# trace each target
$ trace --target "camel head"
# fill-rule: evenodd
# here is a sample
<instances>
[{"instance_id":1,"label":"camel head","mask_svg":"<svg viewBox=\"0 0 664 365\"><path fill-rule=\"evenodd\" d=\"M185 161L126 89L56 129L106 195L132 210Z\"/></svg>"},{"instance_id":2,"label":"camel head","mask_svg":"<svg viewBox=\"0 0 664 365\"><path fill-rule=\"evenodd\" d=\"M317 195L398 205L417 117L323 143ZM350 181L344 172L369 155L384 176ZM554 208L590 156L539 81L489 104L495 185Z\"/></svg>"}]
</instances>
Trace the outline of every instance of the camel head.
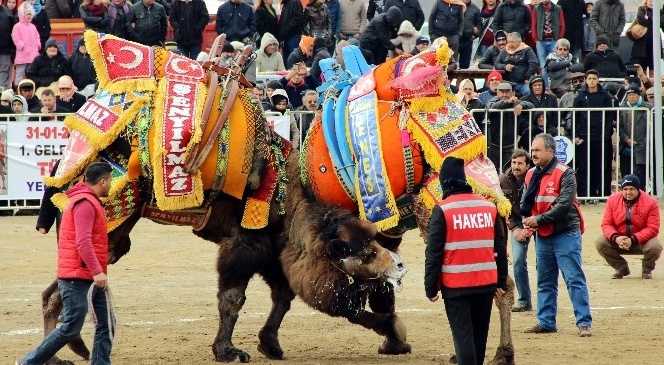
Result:
<instances>
[{"instance_id":1,"label":"camel head","mask_svg":"<svg viewBox=\"0 0 664 365\"><path fill-rule=\"evenodd\" d=\"M375 240L376 232L374 225L362 221L355 217L334 222L326 228L334 237L324 241L328 242L329 254L333 261L334 266L347 275L350 281L357 280L382 280L392 285L397 292L401 291L403 286L402 279L408 271L404 262L397 254L383 247Z\"/></svg>"}]
</instances>

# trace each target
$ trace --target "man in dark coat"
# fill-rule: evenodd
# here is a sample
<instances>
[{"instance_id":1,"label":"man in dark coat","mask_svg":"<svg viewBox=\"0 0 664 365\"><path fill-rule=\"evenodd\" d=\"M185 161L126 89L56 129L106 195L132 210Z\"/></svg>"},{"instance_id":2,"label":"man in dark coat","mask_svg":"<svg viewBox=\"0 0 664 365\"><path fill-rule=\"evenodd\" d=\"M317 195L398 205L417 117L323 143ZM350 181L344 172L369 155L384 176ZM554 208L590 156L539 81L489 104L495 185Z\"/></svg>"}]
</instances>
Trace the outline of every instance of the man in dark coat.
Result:
<instances>
[{"instance_id":1,"label":"man in dark coat","mask_svg":"<svg viewBox=\"0 0 664 365\"><path fill-rule=\"evenodd\" d=\"M125 27L131 40L147 46L159 46L164 44L167 30L167 18L165 8L154 0L142 0L131 6L128 16L125 17Z\"/></svg>"},{"instance_id":2,"label":"man in dark coat","mask_svg":"<svg viewBox=\"0 0 664 365\"><path fill-rule=\"evenodd\" d=\"M583 63L585 71L596 70L601 78L622 78L626 76L626 67L622 60L621 56L610 49L608 37L604 36L598 36L597 39L596 51L589 53L585 58Z\"/></svg>"},{"instance_id":3,"label":"man in dark coat","mask_svg":"<svg viewBox=\"0 0 664 365\"><path fill-rule=\"evenodd\" d=\"M361 48L371 53L372 59L366 61L369 63L381 64L385 61L389 50L394 50L395 46L390 40L396 38L399 26L403 20L401 10L395 6L383 13L378 15L371 20L362 34L360 40L360 44Z\"/></svg>"},{"instance_id":4,"label":"man in dark coat","mask_svg":"<svg viewBox=\"0 0 664 365\"><path fill-rule=\"evenodd\" d=\"M49 38L43 51L34 60L26 70L26 76L35 82L37 88L42 87L47 87L64 75L71 75L72 71L70 62L60 51L59 47L55 38Z\"/></svg>"},{"instance_id":5,"label":"man in dark coat","mask_svg":"<svg viewBox=\"0 0 664 365\"><path fill-rule=\"evenodd\" d=\"M170 23L174 31L174 37L177 44L177 49L185 56L191 59L195 59L201 51L201 47L203 39L203 32L209 21L209 14L204 0L174 0L171 5L171 12L169 18Z\"/></svg>"},{"instance_id":6,"label":"man in dark coat","mask_svg":"<svg viewBox=\"0 0 664 365\"><path fill-rule=\"evenodd\" d=\"M570 52L576 59L581 60L581 51L584 33L583 22L583 18L585 11L585 0L559 0L556 4L562 8L566 30L565 37L570 43L571 47Z\"/></svg>"},{"instance_id":7,"label":"man in dark coat","mask_svg":"<svg viewBox=\"0 0 664 365\"><path fill-rule=\"evenodd\" d=\"M51 31L51 26L49 17L46 11L42 9L41 0L37 0L32 4L35 11L33 16L32 23L37 29L40 36L40 40L43 50L45 47L45 42L49 39Z\"/></svg>"},{"instance_id":8,"label":"man in dark coat","mask_svg":"<svg viewBox=\"0 0 664 365\"><path fill-rule=\"evenodd\" d=\"M576 192L579 197L602 197L611 195L612 154L613 148L611 137L613 133L613 123L616 119L615 112L597 111L584 111L580 110L575 112L575 124L573 130L574 141L576 148L574 161L578 183ZM578 109L597 108L605 108L614 106L610 96L604 88L599 83L599 73L595 70L588 70L586 74L586 83L579 91L577 96L574 100L573 107Z\"/></svg>"},{"instance_id":9,"label":"man in dark coat","mask_svg":"<svg viewBox=\"0 0 664 365\"><path fill-rule=\"evenodd\" d=\"M521 98L520 100L532 103L535 109L542 108L558 108L558 101L555 95L545 92L545 89L542 76L538 75L532 75L529 80L529 84L530 94ZM544 120L548 130L549 127L557 127L558 121L558 113L555 111L546 111L544 114L545 118ZM531 114L530 119L529 127L534 128L537 119ZM533 134L534 137L537 134Z\"/></svg>"},{"instance_id":10,"label":"man in dark coat","mask_svg":"<svg viewBox=\"0 0 664 365\"><path fill-rule=\"evenodd\" d=\"M83 0L46 0L44 5L44 9L46 10L49 19L59 19L76 18L80 18L80 6Z\"/></svg>"},{"instance_id":11,"label":"man in dark coat","mask_svg":"<svg viewBox=\"0 0 664 365\"><path fill-rule=\"evenodd\" d=\"M523 4L522 0L508 0L497 7L497 8L491 28L494 32L498 30L503 30L507 33L516 32L520 34L522 39L526 39L525 37L531 29L531 14L527 7Z\"/></svg>"},{"instance_id":12,"label":"man in dark coat","mask_svg":"<svg viewBox=\"0 0 664 365\"><path fill-rule=\"evenodd\" d=\"M391 7L396 7L401 10L402 16L402 20L406 20L410 21L417 30L420 30L424 23L425 17L420 4L418 0L386 0L383 9L383 13L387 12ZM433 24L429 24L430 27Z\"/></svg>"},{"instance_id":13,"label":"man in dark coat","mask_svg":"<svg viewBox=\"0 0 664 365\"><path fill-rule=\"evenodd\" d=\"M454 53L453 58L458 59L460 37L464 29L464 8L458 4L449 4L441 0L437 0L432 9L429 18L429 32L432 43L436 39L442 36L446 37L449 46Z\"/></svg>"},{"instance_id":14,"label":"man in dark coat","mask_svg":"<svg viewBox=\"0 0 664 365\"><path fill-rule=\"evenodd\" d=\"M614 49L618 49L620 41L620 36L625 26L626 20L625 5L619 0L597 0L593 7L590 18L590 24L595 31L597 37L603 36L607 37L609 48Z\"/></svg>"},{"instance_id":15,"label":"man in dark coat","mask_svg":"<svg viewBox=\"0 0 664 365\"><path fill-rule=\"evenodd\" d=\"M530 77L536 74L539 66L537 57L532 49L523 42L518 32L514 32L507 35L507 45L500 53L494 65L496 70L504 70L505 72L503 76L504 80L516 84L515 90L523 96L529 95L530 91L528 84Z\"/></svg>"},{"instance_id":16,"label":"man in dark coat","mask_svg":"<svg viewBox=\"0 0 664 365\"><path fill-rule=\"evenodd\" d=\"M12 89L13 70L12 65L13 54L15 56L16 48L11 35L14 24L14 19L9 9L2 7L0 10L0 87L7 89Z\"/></svg>"},{"instance_id":17,"label":"man in dark coat","mask_svg":"<svg viewBox=\"0 0 664 365\"><path fill-rule=\"evenodd\" d=\"M230 0L218 7L216 19L216 31L218 35L225 32L227 41L239 41L246 44L250 41L256 31L256 21L253 8L241 0Z\"/></svg>"}]
</instances>

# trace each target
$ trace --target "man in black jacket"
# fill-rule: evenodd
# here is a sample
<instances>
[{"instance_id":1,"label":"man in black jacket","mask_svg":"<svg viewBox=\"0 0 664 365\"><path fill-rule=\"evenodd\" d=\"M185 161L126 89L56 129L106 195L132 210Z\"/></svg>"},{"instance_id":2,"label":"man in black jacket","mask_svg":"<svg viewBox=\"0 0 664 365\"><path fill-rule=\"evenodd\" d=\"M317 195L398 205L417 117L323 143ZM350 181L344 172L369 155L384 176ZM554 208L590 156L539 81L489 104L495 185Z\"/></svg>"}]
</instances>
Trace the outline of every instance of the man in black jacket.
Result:
<instances>
[{"instance_id":1,"label":"man in black jacket","mask_svg":"<svg viewBox=\"0 0 664 365\"><path fill-rule=\"evenodd\" d=\"M504 80L516 84L515 90L523 96L529 95L530 91L528 84L530 77L536 74L539 66L538 60L533 50L522 41L522 37L516 32L512 32L507 34L507 45L500 53L495 63L496 70L504 70L505 72L503 76Z\"/></svg>"},{"instance_id":2,"label":"man in black jacket","mask_svg":"<svg viewBox=\"0 0 664 365\"><path fill-rule=\"evenodd\" d=\"M495 69L495 63L500 53L505 47L507 43L507 36L505 32L501 30L497 30L494 35L494 44L488 48L486 52L482 55L478 63L478 68L483 69Z\"/></svg>"},{"instance_id":3,"label":"man in black jacket","mask_svg":"<svg viewBox=\"0 0 664 365\"><path fill-rule=\"evenodd\" d=\"M401 10L396 6L388 9L385 13L377 15L367 26L360 39L360 47L366 51L371 52L372 59L366 61L370 64L373 63L377 65L385 62L389 50L394 50L395 46L390 40L396 38L399 26L403 20Z\"/></svg>"},{"instance_id":4,"label":"man in black jacket","mask_svg":"<svg viewBox=\"0 0 664 365\"><path fill-rule=\"evenodd\" d=\"M596 51L589 53L583 61L585 71L596 70L601 78L624 78L626 75L626 67L620 55L609 48L609 42L607 37L603 36L598 36L597 38Z\"/></svg>"},{"instance_id":5,"label":"man in black jacket","mask_svg":"<svg viewBox=\"0 0 664 365\"><path fill-rule=\"evenodd\" d=\"M577 193L579 197L604 197L611 195L611 180L612 154L613 148L611 138L613 131L613 122L617 117L614 111L583 111L575 111L574 142L576 146L574 162L578 183ZM613 103L609 95L599 82L599 73L595 70L588 70L586 74L586 83L579 91L577 96L574 100L573 107L582 109L593 108L603 108L612 107Z\"/></svg>"},{"instance_id":6,"label":"man in black jacket","mask_svg":"<svg viewBox=\"0 0 664 365\"><path fill-rule=\"evenodd\" d=\"M283 43L282 53L284 58L284 63L287 64L287 59L294 50L299 46L305 23L303 4L298 0L283 0L281 6L282 6L278 34L274 35Z\"/></svg>"},{"instance_id":7,"label":"man in black jacket","mask_svg":"<svg viewBox=\"0 0 664 365\"><path fill-rule=\"evenodd\" d=\"M491 28L494 32L498 30L503 30L507 33L518 32L523 40L531 28L531 16L528 9L521 0L508 0L497 7L497 8Z\"/></svg>"},{"instance_id":8,"label":"man in black jacket","mask_svg":"<svg viewBox=\"0 0 664 365\"><path fill-rule=\"evenodd\" d=\"M466 179L463 159L447 156L442 165L439 177L443 194L443 202L433 208L429 225L429 233L425 254L425 294L430 301L435 302L442 296L453 337L458 364L481 364L484 360L493 298L500 299L507 289L507 275L508 267L506 249L506 228L504 219L497 214L496 207L482 196L473 193Z\"/></svg>"},{"instance_id":9,"label":"man in black jacket","mask_svg":"<svg viewBox=\"0 0 664 365\"><path fill-rule=\"evenodd\" d=\"M45 49L33 61L28 67L26 71L26 77L34 81L37 88L42 87L47 87L58 80L62 75L71 75L72 71L70 61L60 51L56 39L51 37L47 40Z\"/></svg>"},{"instance_id":10,"label":"man in black jacket","mask_svg":"<svg viewBox=\"0 0 664 365\"><path fill-rule=\"evenodd\" d=\"M383 9L383 13L387 12L390 8L395 7L400 8L402 15L402 19L410 21L417 30L420 30L424 22L425 18L420 4L418 0L386 0ZM431 23L429 25L431 28Z\"/></svg>"},{"instance_id":11,"label":"man in black jacket","mask_svg":"<svg viewBox=\"0 0 664 365\"><path fill-rule=\"evenodd\" d=\"M13 71L12 56L16 53L16 48L11 35L14 24L14 19L11 13L11 11L3 7L0 11L0 87L7 89L12 88Z\"/></svg>"},{"instance_id":12,"label":"man in black jacket","mask_svg":"<svg viewBox=\"0 0 664 365\"><path fill-rule=\"evenodd\" d=\"M558 108L558 100L555 95L545 92L545 89L542 76L538 75L532 75L529 80L529 84L530 94L521 98L520 100L529 102L533 104L534 109L543 108ZM557 128L559 117L556 111L551 110L544 112L546 129L547 130L551 127ZM528 126L534 129L536 123L536 119L532 117L532 113L531 113Z\"/></svg>"},{"instance_id":13,"label":"man in black jacket","mask_svg":"<svg viewBox=\"0 0 664 365\"><path fill-rule=\"evenodd\" d=\"M585 0L559 0L556 4L562 8L565 25L565 38L569 41L571 46L570 52L577 60L581 60L581 50L583 43L584 32L583 23L583 18L586 6Z\"/></svg>"},{"instance_id":14,"label":"man in black jacket","mask_svg":"<svg viewBox=\"0 0 664 365\"><path fill-rule=\"evenodd\" d=\"M130 7L129 15L125 17L125 27L131 40L147 46L159 46L164 45L167 28L167 18L165 10L163 6L153 0L141 0Z\"/></svg>"},{"instance_id":15,"label":"man in black jacket","mask_svg":"<svg viewBox=\"0 0 664 365\"><path fill-rule=\"evenodd\" d=\"M174 31L174 37L177 44L177 49L185 56L191 59L195 59L201 51L201 47L203 39L203 32L209 21L209 14L204 0L174 0L171 5L171 11L169 19L171 25Z\"/></svg>"},{"instance_id":16,"label":"man in black jacket","mask_svg":"<svg viewBox=\"0 0 664 365\"><path fill-rule=\"evenodd\" d=\"M442 36L446 37L449 46L454 53L453 57L458 60L460 37L464 29L464 10L462 6L458 4L449 4L441 0L438 0L433 7L429 17L429 31L432 43L436 39Z\"/></svg>"},{"instance_id":17,"label":"man in black jacket","mask_svg":"<svg viewBox=\"0 0 664 365\"><path fill-rule=\"evenodd\" d=\"M219 6L216 17L216 31L218 35L225 32L227 41L239 41L247 44L256 32L256 21L253 8L249 5L244 3L243 0L231 0Z\"/></svg>"}]
</instances>

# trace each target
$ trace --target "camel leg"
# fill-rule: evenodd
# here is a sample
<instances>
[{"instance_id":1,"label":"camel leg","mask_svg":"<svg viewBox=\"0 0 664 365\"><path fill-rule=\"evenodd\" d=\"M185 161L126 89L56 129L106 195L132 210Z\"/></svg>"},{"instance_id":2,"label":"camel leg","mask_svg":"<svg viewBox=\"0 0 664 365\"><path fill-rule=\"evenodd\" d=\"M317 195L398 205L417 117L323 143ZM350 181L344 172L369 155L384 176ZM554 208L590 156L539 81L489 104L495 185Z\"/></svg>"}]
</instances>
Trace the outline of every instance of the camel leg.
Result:
<instances>
[{"instance_id":1,"label":"camel leg","mask_svg":"<svg viewBox=\"0 0 664 365\"><path fill-rule=\"evenodd\" d=\"M351 323L360 325L375 332L380 335L385 336L385 340L378 350L378 353L383 354L395 355L409 353L411 352L411 346L406 343L406 328L402 321L393 313L386 314L374 313L366 311L361 311L355 316L347 318Z\"/></svg>"},{"instance_id":2,"label":"camel leg","mask_svg":"<svg viewBox=\"0 0 664 365\"><path fill-rule=\"evenodd\" d=\"M264 279L271 289L272 308L264 326L259 333L259 344L257 347L260 352L269 359L280 360L284 359L283 351L280 345L278 337L278 331L285 315L291 309L291 303L295 296L294 292L292 291L280 265L272 265L268 270L260 272Z\"/></svg>"},{"instance_id":3,"label":"camel leg","mask_svg":"<svg viewBox=\"0 0 664 365\"><path fill-rule=\"evenodd\" d=\"M246 352L235 347L232 342L232 336L240 311L246 300L245 292L250 279L263 267L270 265L273 259L271 246L268 236L254 233L241 229L233 238L224 238L219 244L219 253L217 261L217 270L219 274L218 291L219 329L212 347L215 360L219 362L231 362L235 361L250 362L250 355Z\"/></svg>"},{"instance_id":4,"label":"camel leg","mask_svg":"<svg viewBox=\"0 0 664 365\"><path fill-rule=\"evenodd\" d=\"M58 287L57 280L55 280L46 288L42 294L42 308L44 331L44 337L48 336L56 327L59 316L63 308L63 304ZM85 360L89 360L90 352L79 334L77 337L68 343L68 347L76 354ZM71 362L64 360L60 360L56 355L46 364L53 365L58 364L60 365L71 364Z\"/></svg>"},{"instance_id":5,"label":"camel leg","mask_svg":"<svg viewBox=\"0 0 664 365\"><path fill-rule=\"evenodd\" d=\"M496 300L495 303L499 310L501 328L500 341L499 345L496 351L495 357L487 364L492 365L514 365L514 349L511 334L511 309L515 302L514 295L515 284L511 277L508 276L507 281L507 290L500 301Z\"/></svg>"},{"instance_id":6,"label":"camel leg","mask_svg":"<svg viewBox=\"0 0 664 365\"><path fill-rule=\"evenodd\" d=\"M373 312L378 314L393 315L395 312L395 296L393 287L389 285L384 284L369 294L369 306ZM377 352L383 354L402 354L411 352L411 347L406 341L406 329L400 319L395 316L394 326L398 326L402 327L398 331L392 332L388 331L384 341ZM394 333L398 335L391 335Z\"/></svg>"}]
</instances>

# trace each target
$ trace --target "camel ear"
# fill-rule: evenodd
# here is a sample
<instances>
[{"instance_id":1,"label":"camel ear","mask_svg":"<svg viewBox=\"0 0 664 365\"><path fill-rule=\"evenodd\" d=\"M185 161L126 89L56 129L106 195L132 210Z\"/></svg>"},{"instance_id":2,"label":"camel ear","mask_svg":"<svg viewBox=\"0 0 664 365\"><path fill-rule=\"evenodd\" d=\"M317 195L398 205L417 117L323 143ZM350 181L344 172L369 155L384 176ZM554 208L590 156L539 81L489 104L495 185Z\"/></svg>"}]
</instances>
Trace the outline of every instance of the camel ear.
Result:
<instances>
[{"instance_id":1,"label":"camel ear","mask_svg":"<svg viewBox=\"0 0 664 365\"><path fill-rule=\"evenodd\" d=\"M337 238L338 239L332 239L328 244L329 251L332 257L338 260L347 257L349 254L349 248L347 242Z\"/></svg>"}]
</instances>

